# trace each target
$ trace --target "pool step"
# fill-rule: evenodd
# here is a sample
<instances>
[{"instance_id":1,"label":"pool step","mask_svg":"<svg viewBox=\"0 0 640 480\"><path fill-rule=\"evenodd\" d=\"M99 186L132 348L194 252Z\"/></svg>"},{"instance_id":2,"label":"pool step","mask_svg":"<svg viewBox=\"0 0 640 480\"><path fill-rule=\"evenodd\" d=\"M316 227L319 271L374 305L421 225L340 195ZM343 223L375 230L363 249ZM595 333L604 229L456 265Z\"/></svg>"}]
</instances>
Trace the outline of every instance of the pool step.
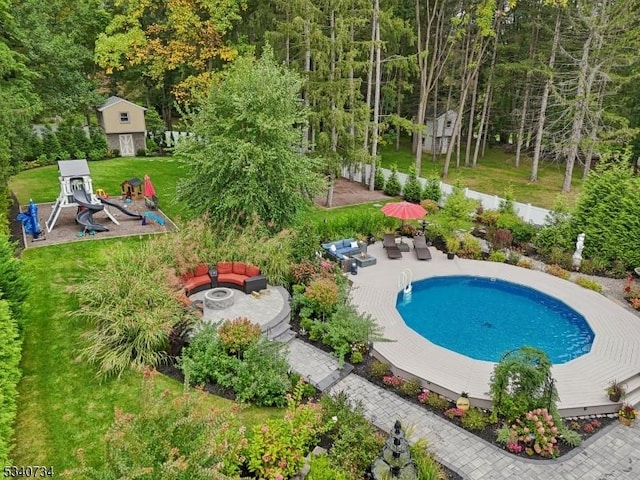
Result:
<instances>
[{"instance_id":1,"label":"pool step","mask_svg":"<svg viewBox=\"0 0 640 480\"><path fill-rule=\"evenodd\" d=\"M636 406L640 406L640 371L638 373L628 378L621 382L625 385L626 394L623 402Z\"/></svg>"}]
</instances>

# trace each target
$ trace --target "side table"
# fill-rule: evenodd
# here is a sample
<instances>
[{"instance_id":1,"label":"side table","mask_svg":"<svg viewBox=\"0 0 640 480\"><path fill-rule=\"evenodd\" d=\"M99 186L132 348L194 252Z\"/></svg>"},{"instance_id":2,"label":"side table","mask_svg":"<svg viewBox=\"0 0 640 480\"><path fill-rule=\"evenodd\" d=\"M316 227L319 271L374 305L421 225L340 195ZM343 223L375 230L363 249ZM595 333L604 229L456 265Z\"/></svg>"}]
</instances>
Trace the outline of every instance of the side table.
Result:
<instances>
[{"instance_id":1,"label":"side table","mask_svg":"<svg viewBox=\"0 0 640 480\"><path fill-rule=\"evenodd\" d=\"M216 268L210 268L208 272L211 279L211 288L217 288L218 286L218 272Z\"/></svg>"}]
</instances>

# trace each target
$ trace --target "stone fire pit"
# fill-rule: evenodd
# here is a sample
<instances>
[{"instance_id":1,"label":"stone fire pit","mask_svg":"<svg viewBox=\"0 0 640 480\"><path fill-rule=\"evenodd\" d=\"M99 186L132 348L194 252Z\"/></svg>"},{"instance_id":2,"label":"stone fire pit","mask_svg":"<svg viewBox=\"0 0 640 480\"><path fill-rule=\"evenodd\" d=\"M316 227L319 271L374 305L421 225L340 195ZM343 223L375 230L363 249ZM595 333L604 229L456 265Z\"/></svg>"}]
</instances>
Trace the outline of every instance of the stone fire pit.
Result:
<instances>
[{"instance_id":1,"label":"stone fire pit","mask_svg":"<svg viewBox=\"0 0 640 480\"><path fill-rule=\"evenodd\" d=\"M228 288L223 287L219 287L210 290L205 293L204 298L204 302L205 308L215 310L219 310L227 308L234 304L234 294L233 290Z\"/></svg>"}]
</instances>

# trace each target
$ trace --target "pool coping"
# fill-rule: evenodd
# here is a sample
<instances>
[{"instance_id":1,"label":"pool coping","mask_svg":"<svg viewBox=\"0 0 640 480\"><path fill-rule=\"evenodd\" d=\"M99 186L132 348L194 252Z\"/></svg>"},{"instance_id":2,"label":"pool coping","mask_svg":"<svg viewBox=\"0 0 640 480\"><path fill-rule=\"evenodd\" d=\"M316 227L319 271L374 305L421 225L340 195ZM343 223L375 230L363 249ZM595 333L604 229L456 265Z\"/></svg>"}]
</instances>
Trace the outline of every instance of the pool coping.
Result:
<instances>
[{"instance_id":1,"label":"pool coping","mask_svg":"<svg viewBox=\"0 0 640 480\"><path fill-rule=\"evenodd\" d=\"M489 408L491 404L489 394L489 380L495 363L473 359L435 345L412 330L407 326L395 307L397 293L400 289L398 281L402 271L409 268L414 281L435 276L466 275L500 279L534 288L563 302L584 316L595 336L590 352L566 363L552 366L552 374L556 382L560 399L557 404L562 416L572 416L617 412L619 405L609 401L605 393L606 385L613 379L624 380L636 376L640 371L640 345L633 338L640 338L640 323L637 317L600 294L572 283L537 270L530 270L501 263L459 259L447 260L446 256L432 247L431 251L433 259L429 261L418 261L413 251L404 254L402 259L390 260L385 256L381 243L369 247L369 252L379 259L378 265L358 270L358 275L352 277L352 301L361 311L371 314L383 328L385 336L395 341L374 343L372 354L379 359L390 363L395 374L420 380L424 387L455 399L462 391L469 392L473 405Z\"/></svg>"}]
</instances>

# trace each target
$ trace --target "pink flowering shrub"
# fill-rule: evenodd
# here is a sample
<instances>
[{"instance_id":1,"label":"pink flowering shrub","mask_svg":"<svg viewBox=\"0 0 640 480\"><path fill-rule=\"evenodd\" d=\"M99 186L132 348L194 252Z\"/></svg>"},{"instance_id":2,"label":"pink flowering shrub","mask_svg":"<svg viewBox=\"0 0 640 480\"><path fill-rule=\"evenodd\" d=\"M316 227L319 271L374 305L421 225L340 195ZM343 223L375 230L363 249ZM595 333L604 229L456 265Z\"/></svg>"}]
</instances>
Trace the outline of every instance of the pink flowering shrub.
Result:
<instances>
[{"instance_id":1,"label":"pink flowering shrub","mask_svg":"<svg viewBox=\"0 0 640 480\"><path fill-rule=\"evenodd\" d=\"M443 413L449 418L452 419L456 417L460 418L464 416L465 413L462 409L455 407L448 409Z\"/></svg>"},{"instance_id":2,"label":"pink flowering shrub","mask_svg":"<svg viewBox=\"0 0 640 480\"><path fill-rule=\"evenodd\" d=\"M429 390L423 389L421 393L418 396L418 401L423 404L427 403L428 402L429 394L430 394Z\"/></svg>"},{"instance_id":3,"label":"pink flowering shrub","mask_svg":"<svg viewBox=\"0 0 640 480\"><path fill-rule=\"evenodd\" d=\"M399 388L404 382L404 380L402 377L394 375L387 375L382 378L383 384L391 386L395 388Z\"/></svg>"},{"instance_id":4,"label":"pink flowering shrub","mask_svg":"<svg viewBox=\"0 0 640 480\"><path fill-rule=\"evenodd\" d=\"M518 443L513 441L509 441L506 445L507 450L512 453L518 454L522 452L523 451L523 447L522 445Z\"/></svg>"},{"instance_id":5,"label":"pink flowering shrub","mask_svg":"<svg viewBox=\"0 0 640 480\"><path fill-rule=\"evenodd\" d=\"M559 431L555 423L553 418L549 413L546 408L539 408L526 413L523 417L515 420L510 429L510 439L507 443L507 449L510 442L514 442L524 446L525 451L533 453L546 458L555 458L558 454L557 436Z\"/></svg>"}]
</instances>

